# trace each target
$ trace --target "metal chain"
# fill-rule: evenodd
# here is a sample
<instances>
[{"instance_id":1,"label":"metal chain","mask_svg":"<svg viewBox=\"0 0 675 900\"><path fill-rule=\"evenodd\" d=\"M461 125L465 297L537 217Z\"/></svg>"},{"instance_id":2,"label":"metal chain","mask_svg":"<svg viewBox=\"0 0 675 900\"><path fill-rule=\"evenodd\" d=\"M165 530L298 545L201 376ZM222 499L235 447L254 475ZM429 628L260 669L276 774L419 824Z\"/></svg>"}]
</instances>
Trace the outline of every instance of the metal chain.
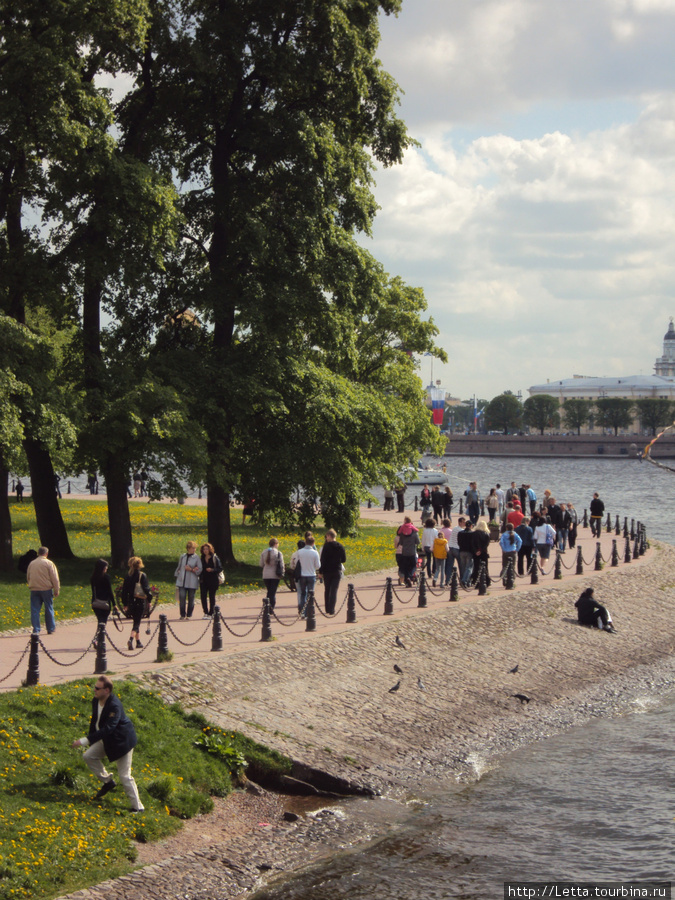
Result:
<instances>
[{"instance_id":1,"label":"metal chain","mask_svg":"<svg viewBox=\"0 0 675 900\"><path fill-rule=\"evenodd\" d=\"M354 589L354 598L356 602L365 612L371 612L375 610L380 604L385 595L386 591L386 586L382 591L382 592L376 603L373 607L367 607L363 605Z\"/></svg>"},{"instance_id":2,"label":"metal chain","mask_svg":"<svg viewBox=\"0 0 675 900\"><path fill-rule=\"evenodd\" d=\"M290 627L297 623L301 618L301 613L299 612L297 616L289 622L285 622L280 619L276 613L274 609L270 608L270 614L281 626L286 627Z\"/></svg>"},{"instance_id":3,"label":"metal chain","mask_svg":"<svg viewBox=\"0 0 675 900\"><path fill-rule=\"evenodd\" d=\"M14 667L7 675L0 679L0 684L5 681L13 675L16 671L20 665L25 656L29 652L31 645L30 640L18 661Z\"/></svg>"},{"instance_id":4,"label":"metal chain","mask_svg":"<svg viewBox=\"0 0 675 900\"><path fill-rule=\"evenodd\" d=\"M122 651L114 642L106 629L105 632L106 637L111 647L123 657L131 659L136 658L149 648L151 640L153 640L159 629L159 623L155 628L154 632L146 642L145 645L134 653Z\"/></svg>"},{"instance_id":5,"label":"metal chain","mask_svg":"<svg viewBox=\"0 0 675 900\"><path fill-rule=\"evenodd\" d=\"M576 567L576 559L573 559L573 562L568 565L564 562L564 559L561 554L560 560L561 558L561 565L566 569L570 570ZM572 549L574 548L569 548Z\"/></svg>"},{"instance_id":6,"label":"metal chain","mask_svg":"<svg viewBox=\"0 0 675 900\"><path fill-rule=\"evenodd\" d=\"M339 615L348 599L348 592L344 597L340 606L333 614L328 614L323 610L322 610L320 606L316 601L315 597L315 608L324 618L331 619L335 618ZM384 590L383 593L384 596Z\"/></svg>"},{"instance_id":7,"label":"metal chain","mask_svg":"<svg viewBox=\"0 0 675 900\"><path fill-rule=\"evenodd\" d=\"M63 663L58 661L49 651L40 638L37 639L42 649L50 660L57 665L63 667L70 667L75 665L83 659L90 650L96 639L96 634L87 647L81 655L81 656L69 663Z\"/></svg>"},{"instance_id":8,"label":"metal chain","mask_svg":"<svg viewBox=\"0 0 675 900\"><path fill-rule=\"evenodd\" d=\"M411 602L416 598L417 594L417 589L415 588L410 598L404 601L399 595L396 589L392 584L393 593L396 598L401 604L406 605Z\"/></svg>"},{"instance_id":9,"label":"metal chain","mask_svg":"<svg viewBox=\"0 0 675 900\"><path fill-rule=\"evenodd\" d=\"M187 647L196 645L203 638L207 632L212 626L212 622L210 620L207 624L204 630L196 640L191 642L187 642L182 640L177 636L172 627L170 623L167 620L167 627L171 634L178 642L180 644ZM221 617L222 620L222 614Z\"/></svg>"},{"instance_id":10,"label":"metal chain","mask_svg":"<svg viewBox=\"0 0 675 900\"><path fill-rule=\"evenodd\" d=\"M263 613L262 608L255 621L249 630L242 634L235 632L227 623L223 617L221 612L220 617L222 623L229 632L234 636L239 638L243 638L248 636L254 629L257 625L261 618Z\"/></svg>"}]
</instances>

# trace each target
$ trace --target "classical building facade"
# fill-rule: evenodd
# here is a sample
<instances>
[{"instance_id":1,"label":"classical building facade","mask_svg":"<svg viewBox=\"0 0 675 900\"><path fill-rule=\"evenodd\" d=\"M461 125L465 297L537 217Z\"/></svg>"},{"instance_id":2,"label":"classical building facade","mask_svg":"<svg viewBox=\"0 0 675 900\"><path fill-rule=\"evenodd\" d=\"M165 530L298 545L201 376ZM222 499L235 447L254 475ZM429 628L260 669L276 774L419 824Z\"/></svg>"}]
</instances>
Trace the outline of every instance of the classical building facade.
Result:
<instances>
[{"instance_id":1,"label":"classical building facade","mask_svg":"<svg viewBox=\"0 0 675 900\"><path fill-rule=\"evenodd\" d=\"M655 374L650 376L638 375L614 377L590 377L575 375L571 378L532 386L528 389L530 395L547 394L556 397L562 405L567 399L583 399L591 401L603 398L617 398L631 400L661 398L675 401L675 327L672 317L663 340L663 355L656 359L654 368ZM638 430L640 421L636 420L634 430Z\"/></svg>"}]
</instances>

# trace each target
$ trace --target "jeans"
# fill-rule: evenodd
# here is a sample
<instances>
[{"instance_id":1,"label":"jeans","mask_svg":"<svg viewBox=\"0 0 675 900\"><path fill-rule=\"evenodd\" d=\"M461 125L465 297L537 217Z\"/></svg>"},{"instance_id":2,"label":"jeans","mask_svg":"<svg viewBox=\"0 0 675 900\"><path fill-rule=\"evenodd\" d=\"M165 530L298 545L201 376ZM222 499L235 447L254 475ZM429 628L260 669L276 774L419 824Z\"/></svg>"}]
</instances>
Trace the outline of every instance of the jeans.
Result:
<instances>
[{"instance_id":1,"label":"jeans","mask_svg":"<svg viewBox=\"0 0 675 900\"><path fill-rule=\"evenodd\" d=\"M303 576L300 577L298 588L298 597L299 611L303 611L303 617L306 617L306 603L310 591L314 591L316 580L316 576Z\"/></svg>"},{"instance_id":2,"label":"jeans","mask_svg":"<svg viewBox=\"0 0 675 900\"><path fill-rule=\"evenodd\" d=\"M280 580L279 578L274 578L272 579L263 579L267 592L267 597L270 602L270 607L274 610L276 603L276 594Z\"/></svg>"},{"instance_id":3,"label":"jeans","mask_svg":"<svg viewBox=\"0 0 675 900\"><path fill-rule=\"evenodd\" d=\"M473 555L467 551L460 551L460 564L461 574L460 578L461 582L464 586L468 586L472 576L474 564Z\"/></svg>"},{"instance_id":4,"label":"jeans","mask_svg":"<svg viewBox=\"0 0 675 900\"><path fill-rule=\"evenodd\" d=\"M196 588L189 588L179 587L179 606L181 618L193 616L195 597ZM187 613L186 610L186 595L187 597Z\"/></svg>"},{"instance_id":5,"label":"jeans","mask_svg":"<svg viewBox=\"0 0 675 900\"><path fill-rule=\"evenodd\" d=\"M474 525L477 523L480 516L480 507L478 502L473 502L468 504L467 505L467 512L470 520Z\"/></svg>"},{"instance_id":6,"label":"jeans","mask_svg":"<svg viewBox=\"0 0 675 900\"><path fill-rule=\"evenodd\" d=\"M444 586L446 574L446 566L447 558L434 558L433 579L434 581L438 580L440 588Z\"/></svg>"},{"instance_id":7,"label":"jeans","mask_svg":"<svg viewBox=\"0 0 675 900\"><path fill-rule=\"evenodd\" d=\"M566 548L566 544L568 537L568 529L560 528L558 532L558 546L560 550L564 552Z\"/></svg>"},{"instance_id":8,"label":"jeans","mask_svg":"<svg viewBox=\"0 0 675 900\"><path fill-rule=\"evenodd\" d=\"M43 604L45 611L45 624L48 633L52 633L55 629L55 623L53 607L53 590L48 590L36 591L30 590L31 616L31 622L34 633L39 633L41 629L40 622L40 611Z\"/></svg>"}]
</instances>

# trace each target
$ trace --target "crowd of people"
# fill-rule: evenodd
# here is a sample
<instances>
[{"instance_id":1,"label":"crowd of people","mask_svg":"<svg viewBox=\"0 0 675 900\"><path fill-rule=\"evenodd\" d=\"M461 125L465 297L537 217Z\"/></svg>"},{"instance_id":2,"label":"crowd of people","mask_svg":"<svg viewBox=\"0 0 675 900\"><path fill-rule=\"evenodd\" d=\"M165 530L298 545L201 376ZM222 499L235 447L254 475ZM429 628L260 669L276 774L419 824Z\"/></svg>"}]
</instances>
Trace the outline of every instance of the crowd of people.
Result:
<instances>
[{"instance_id":1,"label":"crowd of people","mask_svg":"<svg viewBox=\"0 0 675 900\"><path fill-rule=\"evenodd\" d=\"M437 485L431 490L425 485L420 491L421 532L410 516L405 514L403 524L397 528L394 543L400 583L411 587L415 580L418 565L423 566L433 585L443 587L450 578L453 566L457 564L461 584L467 588L476 583L482 562L488 560L491 540L497 540L501 551L501 578L513 560L518 575L523 575L529 569L535 548L541 560L549 560L552 548L563 552L576 546L579 518L572 501L559 502L548 488L544 491L540 503L530 483L512 483L505 491L498 482L482 500L476 481L471 481L464 493L466 515L460 516L453 528L451 514L454 496L448 486L442 492ZM590 504L592 535L600 537L605 504L596 492ZM481 502L486 517L481 519Z\"/></svg>"}]
</instances>

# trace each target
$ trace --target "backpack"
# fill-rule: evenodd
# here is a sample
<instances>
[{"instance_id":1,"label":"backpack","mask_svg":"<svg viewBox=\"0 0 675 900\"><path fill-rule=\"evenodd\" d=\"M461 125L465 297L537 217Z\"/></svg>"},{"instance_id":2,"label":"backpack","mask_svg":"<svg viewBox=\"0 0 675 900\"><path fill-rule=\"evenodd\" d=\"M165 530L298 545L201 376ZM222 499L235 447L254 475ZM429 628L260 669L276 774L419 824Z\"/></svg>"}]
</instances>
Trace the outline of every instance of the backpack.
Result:
<instances>
[{"instance_id":1,"label":"backpack","mask_svg":"<svg viewBox=\"0 0 675 900\"><path fill-rule=\"evenodd\" d=\"M438 536L434 541L432 550L434 558L439 559L447 559L447 540L443 537Z\"/></svg>"},{"instance_id":2,"label":"backpack","mask_svg":"<svg viewBox=\"0 0 675 900\"><path fill-rule=\"evenodd\" d=\"M19 557L17 565L18 570L24 573L27 573L28 567L31 562L38 557L37 552L33 549L29 549L26 553Z\"/></svg>"}]
</instances>

